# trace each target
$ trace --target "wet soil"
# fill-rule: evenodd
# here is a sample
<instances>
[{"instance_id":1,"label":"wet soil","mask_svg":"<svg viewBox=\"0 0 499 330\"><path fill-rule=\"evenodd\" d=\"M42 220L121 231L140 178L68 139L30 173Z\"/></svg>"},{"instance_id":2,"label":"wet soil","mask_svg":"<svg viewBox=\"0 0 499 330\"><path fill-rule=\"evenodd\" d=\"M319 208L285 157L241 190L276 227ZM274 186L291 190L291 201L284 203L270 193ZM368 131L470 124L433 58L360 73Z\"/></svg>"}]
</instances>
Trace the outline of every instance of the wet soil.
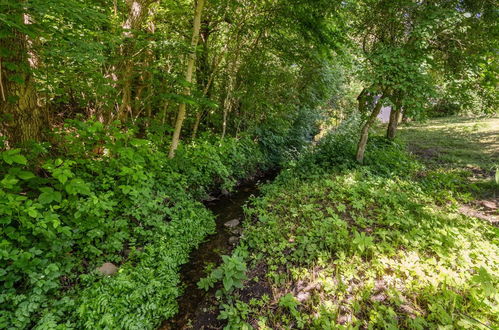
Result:
<instances>
[{"instance_id":1,"label":"wet soil","mask_svg":"<svg viewBox=\"0 0 499 330\"><path fill-rule=\"evenodd\" d=\"M189 262L182 267L181 274L184 287L184 294L179 300L179 311L175 317L164 322L160 328L161 330L174 329L223 329L224 323L217 319L219 309L214 295L215 290L207 291L197 288L197 282L207 275L207 268L213 269L222 262L221 256L229 254L237 243L242 230L241 225L244 215L243 206L250 200L251 196L258 196L260 185L274 178L276 174L270 174L241 185L236 192L205 202L205 205L216 215L216 233L206 238L205 242L200 245L198 249L191 253ZM240 223L236 226L232 225L238 221Z\"/></svg>"}]
</instances>

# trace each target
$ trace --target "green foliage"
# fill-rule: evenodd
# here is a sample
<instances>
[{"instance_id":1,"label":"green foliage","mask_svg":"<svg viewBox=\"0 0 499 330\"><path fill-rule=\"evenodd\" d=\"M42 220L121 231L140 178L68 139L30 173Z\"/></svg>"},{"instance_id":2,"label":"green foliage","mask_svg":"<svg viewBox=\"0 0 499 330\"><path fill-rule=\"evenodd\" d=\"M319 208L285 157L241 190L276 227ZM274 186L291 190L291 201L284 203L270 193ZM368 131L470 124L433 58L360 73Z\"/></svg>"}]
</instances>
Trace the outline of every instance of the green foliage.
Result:
<instances>
[{"instance_id":1,"label":"green foliage","mask_svg":"<svg viewBox=\"0 0 499 330\"><path fill-rule=\"evenodd\" d=\"M250 311L247 304L242 302L238 301L234 305L226 304L222 305L222 308L218 317L219 319L227 321L227 325L224 328L224 330L248 330L252 329L251 325L244 321L247 317L247 316Z\"/></svg>"},{"instance_id":2,"label":"green foliage","mask_svg":"<svg viewBox=\"0 0 499 330\"><path fill-rule=\"evenodd\" d=\"M243 242L255 253L235 254L199 283L202 288L221 286L220 295L233 295L246 281L246 263L256 255L270 256L268 277L276 284L284 284L301 271L280 272L284 267L351 258L350 269L334 267L339 301L319 308L320 321L305 316L290 295L284 295L277 309L284 311L282 327L332 327L344 311L337 306L348 289L355 301L349 308L353 326L366 326L357 320L364 317L380 328L400 326L422 328L432 325L467 325L446 307L457 305L475 317L493 318L488 311L498 293L490 288L497 280L494 268L478 262L466 264L476 286L468 286L470 274L463 275L466 283L451 283L421 276L422 288L410 277L407 292L423 292L420 304L426 308L427 316L396 318L404 303L392 286L388 304L375 303L370 315L360 315L359 306L367 302L368 288L352 289L352 269L370 261L377 276L384 274L373 260L380 256L388 258L397 276L420 275L404 255L393 256L403 246L411 253L437 255L445 268L457 254L452 235L478 242L462 255L485 258L477 246L494 250L462 221L451 222L448 208L482 186L465 182L466 171L428 170L404 151L404 144L375 137L368 146L363 167L353 161L361 114L355 113L313 148L309 146L322 118L332 111L338 120L353 112L357 84L374 94L386 93L386 104L401 104L405 114L415 118L422 109L434 107L434 115L468 112L493 114L497 108L497 10L486 1L443 0L439 1L387 0L338 1L322 0L284 1L209 0L201 20L199 48L193 49L185 38L192 30L192 1L0 0L0 263L0 328L153 328L176 313L176 298L181 294L178 268L188 260L188 255L215 227L212 214L198 201L218 189L230 191L243 177L287 163L285 171L249 213L257 223ZM170 160L165 153L178 106L187 104L186 122L176 157ZM234 299L223 306L222 318L235 328L248 327L249 304ZM475 150L455 148L438 159L446 162L476 160ZM104 278L94 270L107 261L119 266L118 274ZM197 53L192 83L182 78L191 52ZM476 163L487 164L487 171L497 170L496 162L480 159ZM473 229L490 237L489 231L473 222ZM367 281L375 280L370 269L364 269ZM438 208L433 213L423 207L424 203ZM418 265L430 273L430 262ZM269 199L275 204L275 211L268 208ZM456 292L470 293L466 299Z\"/></svg>"},{"instance_id":3,"label":"green foliage","mask_svg":"<svg viewBox=\"0 0 499 330\"><path fill-rule=\"evenodd\" d=\"M222 144L216 139L205 138L182 148L175 159L169 160L164 152L150 140L137 138L133 130L123 131L116 126L106 128L98 122L84 122L74 121L67 125L67 130L57 134L58 143L65 147L64 154L41 155L44 159L39 167L30 167L36 159L27 159L18 148L2 151L0 157L0 197L1 249L0 258L5 266L0 273L1 290L0 297L2 327L26 328L35 326L42 328L62 325L80 328L152 328L176 313L176 298L181 294L179 272L179 267L188 260L189 252L214 230L214 216L197 200L219 185L229 190L241 179L264 167L267 159L258 146L249 138L236 139L226 138ZM235 260L225 271L223 281L227 290L241 286L245 268ZM105 262L113 262L119 266L119 272L115 276L104 278L93 270Z\"/></svg>"},{"instance_id":4,"label":"green foliage","mask_svg":"<svg viewBox=\"0 0 499 330\"><path fill-rule=\"evenodd\" d=\"M449 168L428 168L414 159L398 144L375 138L365 166L351 165L340 166L339 160L333 164L326 162L349 142L341 135L346 126L322 140L315 150L282 172L274 183L263 188L264 194L247 209L247 223L240 246L234 251L234 255L245 255L246 262L259 270L267 269L261 279L275 296L265 308L256 307L239 312L239 318L257 320L261 328L309 328L318 329L342 327L409 328L455 327L475 328L485 326L492 327L497 321L497 287L499 270L496 228L482 220L465 216L458 212L459 203L468 201L470 192L474 189L467 179L466 173ZM223 299L230 302L245 296L243 292L251 291L253 283L247 280L242 291L236 290ZM231 307L231 319L238 320L238 309ZM313 161L318 161L324 168L314 167Z\"/></svg>"},{"instance_id":5,"label":"green foliage","mask_svg":"<svg viewBox=\"0 0 499 330\"><path fill-rule=\"evenodd\" d=\"M217 295L227 294L233 291L234 289L242 287L244 281L247 279L246 274L246 265L244 261L241 257L236 255L232 256L223 255L222 258L223 264L214 270L206 277L201 279L198 283L199 288L206 290L213 288L215 284L222 282L222 289L218 291Z\"/></svg>"}]
</instances>

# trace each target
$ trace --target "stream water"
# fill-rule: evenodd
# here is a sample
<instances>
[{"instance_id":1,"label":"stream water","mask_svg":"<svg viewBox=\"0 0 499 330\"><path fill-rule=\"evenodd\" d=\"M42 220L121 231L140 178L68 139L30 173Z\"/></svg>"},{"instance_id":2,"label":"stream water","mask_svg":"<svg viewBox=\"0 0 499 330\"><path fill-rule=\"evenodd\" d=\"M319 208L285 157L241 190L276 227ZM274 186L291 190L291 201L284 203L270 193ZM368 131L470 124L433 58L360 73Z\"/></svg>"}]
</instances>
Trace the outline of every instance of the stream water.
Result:
<instances>
[{"instance_id":1,"label":"stream water","mask_svg":"<svg viewBox=\"0 0 499 330\"><path fill-rule=\"evenodd\" d=\"M190 261L181 268L181 275L184 287L184 293L179 300L179 311L175 317L164 322L160 330L175 329L218 329L223 327L223 323L216 319L218 312L213 290L207 292L198 288L197 283L202 277L206 276L205 268L209 265L219 265L221 261L221 256L229 253L237 242L241 232L241 224L244 215L243 207L252 195L256 196L259 192L259 185L273 178L274 174L240 185L237 191L227 196L204 203L216 216L216 233L208 237L190 256ZM232 229L224 224L237 219L240 223Z\"/></svg>"}]
</instances>

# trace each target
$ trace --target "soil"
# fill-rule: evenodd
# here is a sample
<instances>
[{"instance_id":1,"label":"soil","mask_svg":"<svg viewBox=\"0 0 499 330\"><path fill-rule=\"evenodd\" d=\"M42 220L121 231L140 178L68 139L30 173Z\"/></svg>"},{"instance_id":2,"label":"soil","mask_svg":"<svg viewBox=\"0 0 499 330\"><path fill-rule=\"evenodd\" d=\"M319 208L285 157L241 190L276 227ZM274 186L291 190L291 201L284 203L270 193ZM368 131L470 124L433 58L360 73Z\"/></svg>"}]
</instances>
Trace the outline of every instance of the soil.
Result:
<instances>
[{"instance_id":1,"label":"soil","mask_svg":"<svg viewBox=\"0 0 499 330\"><path fill-rule=\"evenodd\" d=\"M460 211L464 215L477 218L488 222L495 226L499 226L499 198L494 198L490 199L482 200L477 200L465 205L461 206Z\"/></svg>"}]
</instances>

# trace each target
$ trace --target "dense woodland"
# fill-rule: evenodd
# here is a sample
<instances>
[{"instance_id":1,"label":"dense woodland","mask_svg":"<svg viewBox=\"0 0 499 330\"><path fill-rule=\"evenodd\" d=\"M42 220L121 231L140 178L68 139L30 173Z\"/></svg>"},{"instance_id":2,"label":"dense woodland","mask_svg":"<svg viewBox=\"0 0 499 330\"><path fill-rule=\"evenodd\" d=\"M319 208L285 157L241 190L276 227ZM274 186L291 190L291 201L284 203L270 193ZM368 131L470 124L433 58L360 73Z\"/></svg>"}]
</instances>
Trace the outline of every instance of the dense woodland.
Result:
<instances>
[{"instance_id":1,"label":"dense woodland","mask_svg":"<svg viewBox=\"0 0 499 330\"><path fill-rule=\"evenodd\" d=\"M488 263L465 264L459 273L485 283L483 292L443 281L442 300L424 300L407 314L389 304L368 303L345 319L342 307L326 313L323 305L304 308L283 283L299 280L298 269L317 266L349 264L348 271L380 267L375 261L405 245L406 249L426 236L428 250L443 242L432 231L447 226L450 209L480 194L497 197L497 158L476 164L486 183L467 191L470 170L463 174L458 161L419 163L404 148L415 141L408 132L399 139L399 126L435 118L458 116L494 118L498 113L499 5L496 0L177 0L0 0L0 328L150 329L177 315L182 288L180 266L189 262L189 253L215 231L215 217L202 202L235 190L240 182L282 169L278 179L248 211L248 219L261 218L264 225L251 223L233 255L200 282L200 288L223 286L216 294L226 328L334 328L338 326L425 328L439 325L459 327L494 326L497 316L499 266L496 231L479 221L458 220L466 227L471 222L482 235L452 229L453 234L480 246L468 247L469 258L488 259ZM238 299L246 275L263 263L276 288L273 296L251 303ZM301 230L316 234L276 238L298 229L307 217L313 220ZM376 118L385 106L392 107L388 124L381 127ZM451 252L433 251L440 258L459 265ZM306 245L295 254L286 253L294 241ZM412 287L412 294L436 295L430 290ZM438 305L453 309L432 317ZM441 211L430 216L421 204ZM377 199L393 208L370 205ZM422 232L400 235L422 225ZM317 217L326 219L321 226L313 224ZM497 128L487 138L497 139ZM379 224L368 230L362 226L373 223ZM399 296L397 306L408 304ZM277 271L290 275L282 280ZM323 207L325 214L312 214Z\"/></svg>"}]
</instances>

